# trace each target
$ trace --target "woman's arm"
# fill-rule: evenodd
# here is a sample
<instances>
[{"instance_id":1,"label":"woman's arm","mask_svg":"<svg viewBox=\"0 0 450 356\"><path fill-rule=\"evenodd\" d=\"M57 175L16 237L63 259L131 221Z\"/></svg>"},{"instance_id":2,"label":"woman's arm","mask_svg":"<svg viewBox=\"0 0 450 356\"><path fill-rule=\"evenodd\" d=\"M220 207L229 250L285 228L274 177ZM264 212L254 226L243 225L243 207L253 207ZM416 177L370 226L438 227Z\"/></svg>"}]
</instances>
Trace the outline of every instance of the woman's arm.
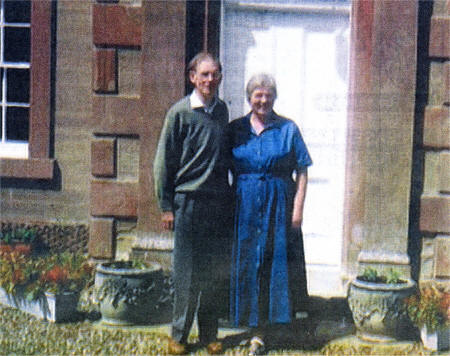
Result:
<instances>
[{"instance_id":1,"label":"woman's arm","mask_svg":"<svg viewBox=\"0 0 450 356\"><path fill-rule=\"evenodd\" d=\"M302 223L303 217L303 213L304 203L306 195L308 176L307 171L307 167L303 167L297 171L296 184L296 193L294 199L293 209L292 216L292 228L296 229L300 228Z\"/></svg>"}]
</instances>

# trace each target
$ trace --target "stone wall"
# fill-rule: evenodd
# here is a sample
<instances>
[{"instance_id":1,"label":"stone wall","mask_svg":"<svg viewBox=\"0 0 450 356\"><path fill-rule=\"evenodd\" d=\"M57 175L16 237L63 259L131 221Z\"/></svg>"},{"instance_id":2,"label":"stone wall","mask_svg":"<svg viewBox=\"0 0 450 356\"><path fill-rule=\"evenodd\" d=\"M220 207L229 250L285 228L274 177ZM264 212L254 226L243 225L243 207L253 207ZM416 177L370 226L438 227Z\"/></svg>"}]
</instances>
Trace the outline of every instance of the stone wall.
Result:
<instances>
[{"instance_id":1,"label":"stone wall","mask_svg":"<svg viewBox=\"0 0 450 356\"><path fill-rule=\"evenodd\" d=\"M53 157L55 161L55 172L53 180L19 179L1 179L0 220L4 222L27 223L35 222L42 226L87 226L89 219L89 183L91 123L91 97L90 93L91 81L91 4L87 1L58 1L55 7L54 20L54 36L52 70L52 96L51 117L53 129L51 135Z\"/></svg>"},{"instance_id":2,"label":"stone wall","mask_svg":"<svg viewBox=\"0 0 450 356\"><path fill-rule=\"evenodd\" d=\"M432 281L442 283L450 287L450 181L450 110L450 45L448 35L450 31L450 1L438 0L434 2L429 30L429 39L428 58L429 68L426 106L424 112L424 120L422 148L424 155L424 172L423 191L420 201L420 228L423 237L422 242L420 281L424 283Z\"/></svg>"},{"instance_id":3,"label":"stone wall","mask_svg":"<svg viewBox=\"0 0 450 356\"><path fill-rule=\"evenodd\" d=\"M47 225L31 223L0 222L0 229L1 233L9 233L23 228L33 230L36 232L37 239L49 248L50 252L57 253L66 251L74 253L87 253L89 234L89 229L87 225L65 225L49 224Z\"/></svg>"}]
</instances>

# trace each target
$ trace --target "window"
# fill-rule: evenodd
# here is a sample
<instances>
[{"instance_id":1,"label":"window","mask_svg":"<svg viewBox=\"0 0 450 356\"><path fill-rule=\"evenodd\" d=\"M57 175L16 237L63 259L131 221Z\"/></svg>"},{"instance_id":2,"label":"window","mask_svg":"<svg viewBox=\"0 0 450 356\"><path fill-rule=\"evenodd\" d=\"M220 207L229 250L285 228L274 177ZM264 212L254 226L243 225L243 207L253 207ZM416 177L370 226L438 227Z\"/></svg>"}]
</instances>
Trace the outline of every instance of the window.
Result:
<instances>
[{"instance_id":1,"label":"window","mask_svg":"<svg viewBox=\"0 0 450 356\"><path fill-rule=\"evenodd\" d=\"M0 176L16 178L49 179L53 177L54 160L50 157L51 72L52 38L52 9L55 2L48 0L43 1L21 0L0 0L0 107L1 111L0 134Z\"/></svg>"},{"instance_id":2,"label":"window","mask_svg":"<svg viewBox=\"0 0 450 356\"><path fill-rule=\"evenodd\" d=\"M9 157L28 158L28 144L30 96L30 35L31 7L30 1L1 0L0 15L0 50L1 102L1 135L0 156Z\"/></svg>"}]
</instances>

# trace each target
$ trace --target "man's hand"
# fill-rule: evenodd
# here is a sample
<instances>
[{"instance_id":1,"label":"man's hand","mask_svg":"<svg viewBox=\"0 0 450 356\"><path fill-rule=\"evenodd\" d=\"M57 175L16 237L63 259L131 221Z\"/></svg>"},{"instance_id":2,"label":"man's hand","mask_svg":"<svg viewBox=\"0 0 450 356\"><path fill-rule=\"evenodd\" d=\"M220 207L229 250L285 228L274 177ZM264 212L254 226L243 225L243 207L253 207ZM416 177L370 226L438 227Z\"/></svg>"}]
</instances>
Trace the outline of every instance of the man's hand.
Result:
<instances>
[{"instance_id":1,"label":"man's hand","mask_svg":"<svg viewBox=\"0 0 450 356\"><path fill-rule=\"evenodd\" d=\"M174 229L174 216L173 212L169 211L162 213L161 220L163 229L171 231Z\"/></svg>"}]
</instances>

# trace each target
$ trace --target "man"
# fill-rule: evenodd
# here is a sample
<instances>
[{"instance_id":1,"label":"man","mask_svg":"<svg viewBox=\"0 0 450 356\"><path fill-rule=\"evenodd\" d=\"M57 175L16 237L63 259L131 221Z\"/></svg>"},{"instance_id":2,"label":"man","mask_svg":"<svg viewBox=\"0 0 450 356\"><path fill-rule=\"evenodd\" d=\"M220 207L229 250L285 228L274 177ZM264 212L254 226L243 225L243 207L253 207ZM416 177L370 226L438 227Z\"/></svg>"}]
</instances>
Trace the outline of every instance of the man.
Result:
<instances>
[{"instance_id":1,"label":"man","mask_svg":"<svg viewBox=\"0 0 450 356\"><path fill-rule=\"evenodd\" d=\"M198 322L200 343L207 346L211 354L222 353L222 344L217 341L219 303L224 299L218 295L225 274L230 270L222 263L229 260L227 255L230 244L231 211L230 202L231 193L227 178L228 158L225 130L228 122L228 110L225 103L218 98L216 93L221 80L221 64L208 53L200 53L192 59L188 66L189 78L194 87L192 94L180 100L169 109L162 130L154 163L154 179L156 192L162 215L161 219L164 230L174 230L173 277L175 293L172 328L172 337L169 341L169 354L185 354L187 345L187 340L196 312Z\"/></svg>"}]
</instances>

